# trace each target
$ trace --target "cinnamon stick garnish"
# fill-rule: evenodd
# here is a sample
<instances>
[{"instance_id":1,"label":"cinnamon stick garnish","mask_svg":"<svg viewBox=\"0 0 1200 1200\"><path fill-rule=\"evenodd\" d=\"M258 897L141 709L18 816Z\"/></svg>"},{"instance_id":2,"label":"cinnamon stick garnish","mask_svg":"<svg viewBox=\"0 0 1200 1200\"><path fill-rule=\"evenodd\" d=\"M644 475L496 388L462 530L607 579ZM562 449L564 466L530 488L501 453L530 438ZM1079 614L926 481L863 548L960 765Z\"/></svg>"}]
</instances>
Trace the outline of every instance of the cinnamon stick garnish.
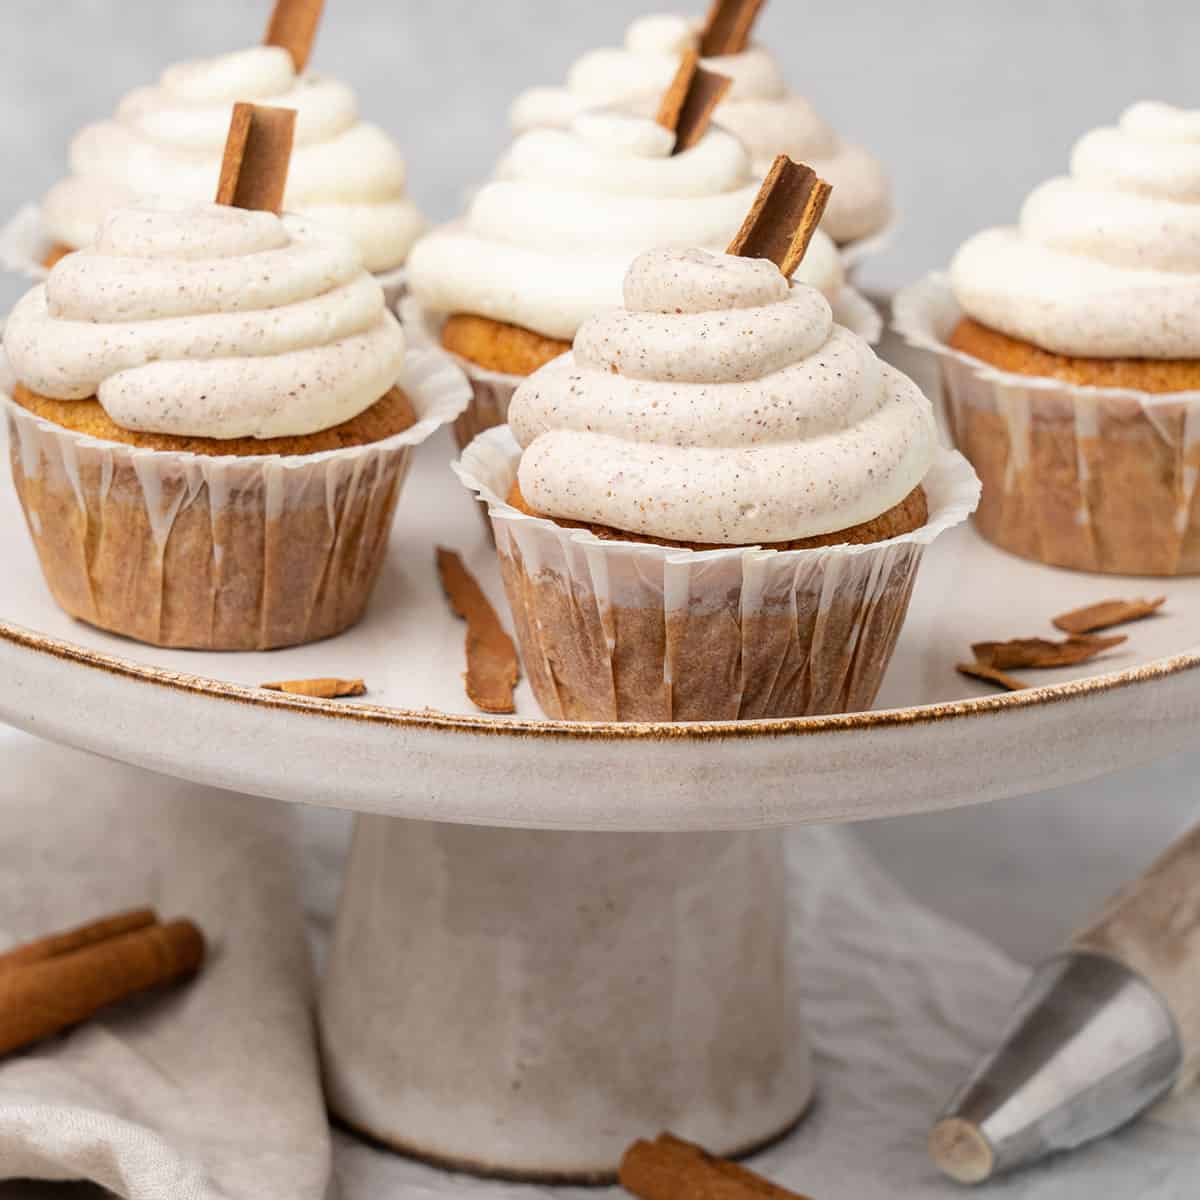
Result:
<instances>
[{"instance_id":1,"label":"cinnamon stick garnish","mask_svg":"<svg viewBox=\"0 0 1200 1200\"><path fill-rule=\"evenodd\" d=\"M363 696L367 690L364 680L358 679L316 678L271 682L260 685L263 689L288 694L323 699L333 699Z\"/></svg>"},{"instance_id":2,"label":"cinnamon stick garnish","mask_svg":"<svg viewBox=\"0 0 1200 1200\"><path fill-rule=\"evenodd\" d=\"M124 934L153 926L159 921L153 909L144 908L101 919L71 930L50 935L17 947L0 955L0 971L26 966L72 952Z\"/></svg>"},{"instance_id":3,"label":"cinnamon stick garnish","mask_svg":"<svg viewBox=\"0 0 1200 1200\"><path fill-rule=\"evenodd\" d=\"M324 0L277 0L264 39L264 45L282 47L290 53L297 74L303 72L308 63L323 10Z\"/></svg>"},{"instance_id":4,"label":"cinnamon stick garnish","mask_svg":"<svg viewBox=\"0 0 1200 1200\"><path fill-rule=\"evenodd\" d=\"M0 972L0 1056L54 1035L89 1018L110 1005L156 987L179 981L198 972L205 957L205 941L197 926L182 919L165 925L157 924L120 935L77 950Z\"/></svg>"},{"instance_id":5,"label":"cinnamon stick garnish","mask_svg":"<svg viewBox=\"0 0 1200 1200\"><path fill-rule=\"evenodd\" d=\"M1151 600L1143 599L1129 600L1113 599L1062 614L1053 619L1054 626L1064 632L1074 635L1088 634L1155 615L1166 602L1166 597L1162 596Z\"/></svg>"},{"instance_id":6,"label":"cinnamon stick garnish","mask_svg":"<svg viewBox=\"0 0 1200 1200\"><path fill-rule=\"evenodd\" d=\"M475 579L468 571L457 552L438 546L436 554L437 566L442 586L453 611L467 622L465 686L468 697L482 711L490 713L511 713L515 711L514 688L519 678L519 664L514 644L503 628L495 611Z\"/></svg>"},{"instance_id":7,"label":"cinnamon stick garnish","mask_svg":"<svg viewBox=\"0 0 1200 1200\"><path fill-rule=\"evenodd\" d=\"M779 155L774 162L743 225L727 249L727 253L744 257L768 259L776 263L785 277L790 278L801 262L825 210L832 188L809 167L794 162L785 155Z\"/></svg>"},{"instance_id":8,"label":"cinnamon stick garnish","mask_svg":"<svg viewBox=\"0 0 1200 1200\"><path fill-rule=\"evenodd\" d=\"M281 213L294 139L296 110L255 105L239 102L234 108L225 148L216 200L217 204Z\"/></svg>"},{"instance_id":9,"label":"cinnamon stick garnish","mask_svg":"<svg viewBox=\"0 0 1200 1200\"><path fill-rule=\"evenodd\" d=\"M738 1164L712 1157L701 1148L665 1132L653 1142L639 1140L625 1152L619 1171L619 1181L625 1189L644 1200L807 1200L803 1196L777 1185Z\"/></svg>"},{"instance_id":10,"label":"cinnamon stick garnish","mask_svg":"<svg viewBox=\"0 0 1200 1200\"><path fill-rule=\"evenodd\" d=\"M695 50L688 50L684 54L675 77L664 95L656 117L656 122L677 135L672 155L681 153L692 147L701 139L708 128L716 108L732 85L732 80L725 76L700 67L700 54Z\"/></svg>"},{"instance_id":11,"label":"cinnamon stick garnish","mask_svg":"<svg viewBox=\"0 0 1200 1200\"><path fill-rule=\"evenodd\" d=\"M699 42L700 53L705 57L710 57L740 53L746 49L756 20L765 4L765 0L714 0L702 29Z\"/></svg>"}]
</instances>

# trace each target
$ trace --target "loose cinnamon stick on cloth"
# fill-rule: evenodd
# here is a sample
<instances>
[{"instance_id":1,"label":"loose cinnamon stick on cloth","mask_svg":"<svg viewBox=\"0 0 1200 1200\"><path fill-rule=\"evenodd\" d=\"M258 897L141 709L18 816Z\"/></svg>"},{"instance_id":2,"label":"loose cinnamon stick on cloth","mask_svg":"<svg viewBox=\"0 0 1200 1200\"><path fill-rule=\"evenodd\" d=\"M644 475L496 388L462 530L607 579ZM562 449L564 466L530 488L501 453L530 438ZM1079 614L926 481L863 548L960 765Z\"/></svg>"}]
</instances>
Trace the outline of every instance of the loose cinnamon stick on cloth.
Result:
<instances>
[{"instance_id":1,"label":"loose cinnamon stick on cloth","mask_svg":"<svg viewBox=\"0 0 1200 1200\"><path fill-rule=\"evenodd\" d=\"M1141 598L1133 600L1112 599L1059 615L1053 619L1054 626L1066 633L1077 636L1096 632L1156 615L1166 602L1165 595L1152 599Z\"/></svg>"},{"instance_id":2,"label":"loose cinnamon stick on cloth","mask_svg":"<svg viewBox=\"0 0 1200 1200\"><path fill-rule=\"evenodd\" d=\"M181 920L164 925L156 924L121 934L72 951L0 972L0 1056L30 1045L82 1022L108 1006L152 988L172 983L197 973L204 960L205 946L203 935L191 921Z\"/></svg>"},{"instance_id":3,"label":"loose cinnamon stick on cloth","mask_svg":"<svg viewBox=\"0 0 1200 1200\"><path fill-rule=\"evenodd\" d=\"M53 934L17 947L0 955L0 972L10 968L30 965L99 943L120 935L149 927L158 923L158 917L152 909L144 908L104 918L65 932Z\"/></svg>"},{"instance_id":4,"label":"loose cinnamon stick on cloth","mask_svg":"<svg viewBox=\"0 0 1200 1200\"><path fill-rule=\"evenodd\" d=\"M752 30L766 0L714 0L702 29L699 43L700 53L705 57L736 54L744 51L749 43Z\"/></svg>"},{"instance_id":5,"label":"loose cinnamon stick on cloth","mask_svg":"<svg viewBox=\"0 0 1200 1200\"><path fill-rule=\"evenodd\" d=\"M679 154L691 148L701 139L708 128L715 110L732 85L732 79L701 67L699 52L690 49L684 55L672 83L664 94L656 118L656 122L677 135L672 155Z\"/></svg>"},{"instance_id":6,"label":"loose cinnamon stick on cloth","mask_svg":"<svg viewBox=\"0 0 1200 1200\"><path fill-rule=\"evenodd\" d=\"M277 0L264 39L264 45L282 47L290 53L297 73L303 72L308 63L324 6L324 0Z\"/></svg>"},{"instance_id":7,"label":"loose cinnamon stick on cloth","mask_svg":"<svg viewBox=\"0 0 1200 1200\"><path fill-rule=\"evenodd\" d=\"M765 258L774 262L789 280L802 260L824 212L832 189L831 185L820 179L810 167L795 163L785 155L779 155L775 160L741 228L727 249L727 254L757 258Z\"/></svg>"},{"instance_id":8,"label":"loose cinnamon stick on cloth","mask_svg":"<svg viewBox=\"0 0 1200 1200\"><path fill-rule=\"evenodd\" d=\"M665 1132L653 1142L640 1140L627 1150L620 1166L619 1181L625 1189L644 1200L806 1200L806 1198L773 1183L740 1165L713 1157L701 1148Z\"/></svg>"},{"instance_id":9,"label":"loose cinnamon stick on cloth","mask_svg":"<svg viewBox=\"0 0 1200 1200\"><path fill-rule=\"evenodd\" d=\"M217 204L281 213L294 139L296 110L253 105L239 102L234 107L224 153L216 200Z\"/></svg>"}]
</instances>

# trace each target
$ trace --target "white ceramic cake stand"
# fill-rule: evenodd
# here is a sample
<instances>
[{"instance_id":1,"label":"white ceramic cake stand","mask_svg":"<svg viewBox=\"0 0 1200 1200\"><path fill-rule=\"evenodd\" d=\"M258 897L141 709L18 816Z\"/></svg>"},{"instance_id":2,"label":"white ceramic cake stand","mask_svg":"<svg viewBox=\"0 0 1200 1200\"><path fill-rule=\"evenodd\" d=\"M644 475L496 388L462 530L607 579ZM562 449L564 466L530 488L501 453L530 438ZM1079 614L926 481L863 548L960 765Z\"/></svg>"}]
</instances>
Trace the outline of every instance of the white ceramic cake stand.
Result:
<instances>
[{"instance_id":1,"label":"white ceramic cake stand","mask_svg":"<svg viewBox=\"0 0 1200 1200\"><path fill-rule=\"evenodd\" d=\"M473 504L448 472L449 439L426 446L402 498L392 553L370 612L360 627L329 643L267 654L219 655L156 651L77 625L56 610L44 588L5 471L0 504L0 719L40 735L149 769L250 794L356 810L358 822L323 998L321 1024L331 1108L348 1125L398 1149L467 1169L533 1178L605 1178L630 1140L668 1127L721 1153L744 1152L786 1131L807 1109L814 1087L787 933L780 827L895 815L986 801L1084 780L1193 745L1200 715L1200 581L1127 581L1065 573L1009 558L962 528L930 551L877 712L845 717L714 725L574 725L542 721L525 684L513 720L471 713L462 691L463 627L449 615L434 575L433 544L457 546L504 612L498 577ZM1091 667L1041 675L1048 687L1000 697L953 671L973 640L1047 633L1052 613L1114 595L1167 593L1166 615L1128 627L1129 645ZM366 677L367 702L306 702L258 690L261 681L329 675Z\"/></svg>"}]
</instances>

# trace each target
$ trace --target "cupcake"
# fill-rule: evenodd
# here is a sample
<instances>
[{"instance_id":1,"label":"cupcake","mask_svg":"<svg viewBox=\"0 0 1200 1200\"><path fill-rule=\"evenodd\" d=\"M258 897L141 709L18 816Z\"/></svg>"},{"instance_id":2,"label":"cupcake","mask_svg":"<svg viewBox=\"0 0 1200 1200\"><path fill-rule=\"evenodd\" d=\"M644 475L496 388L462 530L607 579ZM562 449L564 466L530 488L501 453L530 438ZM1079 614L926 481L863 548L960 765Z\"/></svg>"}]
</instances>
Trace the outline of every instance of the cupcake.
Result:
<instances>
[{"instance_id":1,"label":"cupcake","mask_svg":"<svg viewBox=\"0 0 1200 1200\"><path fill-rule=\"evenodd\" d=\"M394 141L379 128L360 119L356 97L346 84L318 74L297 72L291 53L281 46L265 45L168 67L156 85L136 89L121 102L114 117L83 129L70 144L70 175L54 186L43 200L40 213L48 266L64 253L89 245L106 213L150 197L156 205L185 207L210 200L215 193L233 104L240 101L288 107L299 112L285 207L351 237L369 271L384 276L402 265L425 223L406 191L405 164Z\"/></svg>"},{"instance_id":2,"label":"cupcake","mask_svg":"<svg viewBox=\"0 0 1200 1200\"><path fill-rule=\"evenodd\" d=\"M230 650L265 649L308 642L343 631L361 616L386 550L391 521L412 448L463 408L469 392L460 372L442 356L406 355L405 336L349 238L307 218L204 204L190 209L127 208L108 215L92 247L66 257L15 308L4 329L4 347L16 385L5 399L15 485L49 590L66 613L101 628L159 646Z\"/></svg>"},{"instance_id":3,"label":"cupcake","mask_svg":"<svg viewBox=\"0 0 1200 1200\"><path fill-rule=\"evenodd\" d=\"M877 358L866 341L835 323L829 301L815 288L790 283L773 262L693 249L656 249L638 257L625 276L624 306L584 321L569 352L523 381L512 400L509 426L482 434L459 461L460 478L488 503L525 669L544 712L555 719L637 721L766 718L861 710L871 706L899 634L924 546L970 511L977 484L961 456L938 448L931 405L911 381Z\"/></svg>"},{"instance_id":4,"label":"cupcake","mask_svg":"<svg viewBox=\"0 0 1200 1200\"><path fill-rule=\"evenodd\" d=\"M940 356L954 437L984 479L983 500L975 519L982 534L1005 550L1052 565L1119 574L1167 576L1200 572L1200 283L1200 112L1141 102L1126 111L1117 126L1090 131L1074 147L1070 175L1045 182L1027 198L1017 227L990 229L971 238L955 255L948 278L935 276L898 298L897 324L910 340Z\"/></svg>"},{"instance_id":5,"label":"cupcake","mask_svg":"<svg viewBox=\"0 0 1200 1200\"><path fill-rule=\"evenodd\" d=\"M580 113L566 129L538 129L519 137L499 166L495 179L477 191L464 218L432 233L417 243L409 263L409 282L415 304L440 327L440 344L457 357L471 378L475 401L455 426L460 448L484 429L504 423L511 394L522 379L569 349L582 322L598 310L621 305L623 277L635 256L649 248L698 246L721 251L736 231L761 182L740 139L718 126L709 126L692 148L674 154L675 134L649 118L618 111ZM817 234L800 269L801 278L818 289L867 335L877 335L877 317L869 305L845 285L843 267L829 237Z\"/></svg>"},{"instance_id":6,"label":"cupcake","mask_svg":"<svg viewBox=\"0 0 1200 1200\"><path fill-rule=\"evenodd\" d=\"M881 232L893 216L888 181L879 162L865 150L840 138L804 98L789 90L775 56L754 42L732 53L719 53L704 59L706 66L733 79L733 88L717 111L716 121L741 139L749 150L757 177L761 179L778 153L810 164L834 186L834 193L822 227L839 246L848 248ZM539 127L567 128L581 111L609 105L650 104L669 82L684 50L711 45L713 32L703 22L680 15L650 15L634 21L628 29L623 47L598 49L585 54L570 69L564 87L535 87L519 95L511 110L511 124L518 135Z\"/></svg>"}]
</instances>

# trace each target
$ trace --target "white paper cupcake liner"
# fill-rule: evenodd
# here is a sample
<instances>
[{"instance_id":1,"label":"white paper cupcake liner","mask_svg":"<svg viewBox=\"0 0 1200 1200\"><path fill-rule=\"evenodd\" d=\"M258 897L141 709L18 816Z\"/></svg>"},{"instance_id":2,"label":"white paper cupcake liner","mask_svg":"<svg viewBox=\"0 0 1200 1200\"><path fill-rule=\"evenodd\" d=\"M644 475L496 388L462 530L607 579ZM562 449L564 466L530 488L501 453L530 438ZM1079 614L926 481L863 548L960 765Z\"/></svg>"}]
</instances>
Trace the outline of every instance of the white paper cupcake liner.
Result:
<instances>
[{"instance_id":1,"label":"white paper cupcake liner","mask_svg":"<svg viewBox=\"0 0 1200 1200\"><path fill-rule=\"evenodd\" d=\"M311 642L343 631L360 618L386 552L393 514L415 447L464 410L471 391L460 370L444 354L414 349L399 382L419 417L411 428L377 443L301 456L208 456L139 448L87 437L38 417L3 393L14 482L49 587L62 609L90 624L155 645L212 650L259 650ZM12 386L6 362L0 386Z\"/></svg>"},{"instance_id":2,"label":"white paper cupcake liner","mask_svg":"<svg viewBox=\"0 0 1200 1200\"><path fill-rule=\"evenodd\" d=\"M894 301L893 326L912 346L936 357L941 371L947 419L953 438L983 480L983 497L974 521L983 536L1010 552L1055 566L1115 574L1165 576L1200 573L1200 391L1155 394L1129 389L1089 387L1001 370L949 347L948 340L963 315L944 274L936 273L902 291Z\"/></svg>"},{"instance_id":3,"label":"white paper cupcake liner","mask_svg":"<svg viewBox=\"0 0 1200 1200\"><path fill-rule=\"evenodd\" d=\"M942 533L965 520L978 501L979 483L963 456L945 449L924 483L931 512L923 528L884 542L794 551L742 548L698 551L611 540L523 513L504 502L516 475L521 451L507 426L484 432L454 466L462 483L487 504L526 671L543 710L554 719L638 721L747 719L859 711L872 706L899 634L924 549Z\"/></svg>"}]
</instances>

